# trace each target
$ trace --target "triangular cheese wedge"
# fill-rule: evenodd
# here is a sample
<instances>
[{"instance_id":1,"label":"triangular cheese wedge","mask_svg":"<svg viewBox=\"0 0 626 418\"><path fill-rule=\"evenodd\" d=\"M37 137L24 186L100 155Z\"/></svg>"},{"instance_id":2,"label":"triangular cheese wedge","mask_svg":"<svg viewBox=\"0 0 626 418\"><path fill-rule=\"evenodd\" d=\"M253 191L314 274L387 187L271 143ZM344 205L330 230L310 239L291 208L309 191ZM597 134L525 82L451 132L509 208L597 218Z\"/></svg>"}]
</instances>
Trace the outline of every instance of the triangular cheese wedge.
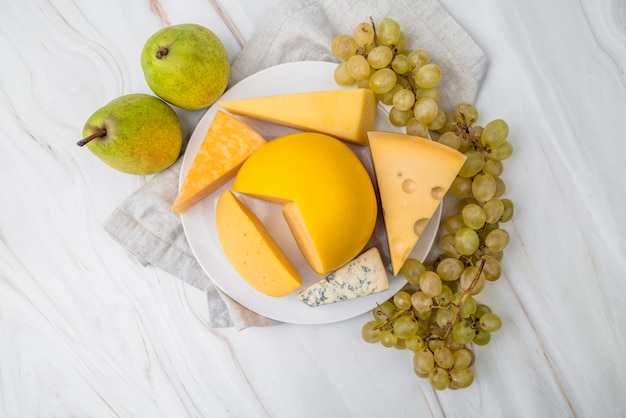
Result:
<instances>
[{"instance_id":1,"label":"triangular cheese wedge","mask_svg":"<svg viewBox=\"0 0 626 418\"><path fill-rule=\"evenodd\" d=\"M374 93L368 89L344 89L336 90L287 94L218 102L223 108L232 113L259 119L303 130L325 133L340 139L367 146L367 132L373 129L376 113L376 99Z\"/></svg>"},{"instance_id":2,"label":"triangular cheese wedge","mask_svg":"<svg viewBox=\"0 0 626 418\"><path fill-rule=\"evenodd\" d=\"M172 210L177 213L182 213L224 184L235 175L238 169L249 156L267 141L246 124L233 116L218 110L207 132L199 150L189 170L173 205Z\"/></svg>"},{"instance_id":3,"label":"triangular cheese wedge","mask_svg":"<svg viewBox=\"0 0 626 418\"><path fill-rule=\"evenodd\" d=\"M369 142L375 174L379 190L394 276L398 273L445 195L466 159L465 155L447 146L428 139L399 133L383 132L368 132Z\"/></svg>"},{"instance_id":4,"label":"triangular cheese wedge","mask_svg":"<svg viewBox=\"0 0 626 418\"><path fill-rule=\"evenodd\" d=\"M316 283L298 293L298 299L310 306L315 307L353 299L384 291L389 288L387 273L377 247L372 247L347 264Z\"/></svg>"},{"instance_id":5,"label":"triangular cheese wedge","mask_svg":"<svg viewBox=\"0 0 626 418\"><path fill-rule=\"evenodd\" d=\"M293 266L280 249L259 220L250 209L243 204L230 190L226 189L219 197L216 209L216 227L219 240L225 254L235 269L249 285L258 291L270 296L278 297L287 295L296 290L301 284L301 279Z\"/></svg>"}]
</instances>

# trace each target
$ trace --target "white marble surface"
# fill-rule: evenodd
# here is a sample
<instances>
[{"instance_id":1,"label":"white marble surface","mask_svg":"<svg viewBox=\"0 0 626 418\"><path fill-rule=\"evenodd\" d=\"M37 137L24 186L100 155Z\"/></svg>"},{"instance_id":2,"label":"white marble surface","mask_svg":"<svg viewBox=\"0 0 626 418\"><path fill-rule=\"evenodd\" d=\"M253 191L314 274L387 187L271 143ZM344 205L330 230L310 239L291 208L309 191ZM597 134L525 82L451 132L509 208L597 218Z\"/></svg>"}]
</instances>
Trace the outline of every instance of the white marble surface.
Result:
<instances>
[{"instance_id":1,"label":"white marble surface","mask_svg":"<svg viewBox=\"0 0 626 418\"><path fill-rule=\"evenodd\" d=\"M410 353L362 343L358 330L369 314L335 324L319 326L284 325L239 331L207 327L205 295L161 271L135 263L101 228L102 221L125 197L141 186L142 179L114 172L74 146L86 118L109 99L128 92L148 92L137 58L145 38L163 25L193 21L210 27L222 38L233 60L260 21L278 1L170 1L2 0L0 10L0 416L5 417L393 417L451 416L590 417L626 416L626 279L626 217L626 144L623 122L626 109L626 5L620 0L443 1L445 7L485 50L491 63L477 102L483 120L507 119L516 153L506 164L507 195L516 202L516 217L508 227L513 239L505 255L505 276L480 296L504 319L504 326L488 346L477 348L476 383L463 391L436 392L412 373ZM367 10L355 10L355 23L367 17ZM198 114L191 114L185 124L189 130Z\"/></svg>"}]
</instances>

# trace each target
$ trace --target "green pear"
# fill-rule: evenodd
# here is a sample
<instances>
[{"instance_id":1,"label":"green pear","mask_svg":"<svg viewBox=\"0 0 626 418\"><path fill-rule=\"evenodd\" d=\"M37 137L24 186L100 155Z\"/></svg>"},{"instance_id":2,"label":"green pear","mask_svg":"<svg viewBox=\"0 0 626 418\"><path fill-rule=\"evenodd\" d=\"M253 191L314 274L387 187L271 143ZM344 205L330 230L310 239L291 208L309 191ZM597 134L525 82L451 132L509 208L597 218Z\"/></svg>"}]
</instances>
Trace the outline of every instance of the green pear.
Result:
<instances>
[{"instance_id":1,"label":"green pear","mask_svg":"<svg viewBox=\"0 0 626 418\"><path fill-rule=\"evenodd\" d=\"M146 42L141 53L141 65L147 84L157 96L173 105L184 109L195 110L207 107L214 103L224 92L230 78L230 66L227 51L219 38L210 30L200 25L187 23L165 27L152 35Z\"/></svg>"},{"instance_id":2,"label":"green pear","mask_svg":"<svg viewBox=\"0 0 626 418\"><path fill-rule=\"evenodd\" d=\"M154 174L163 170L173 164L180 155L183 141L182 127L178 116L168 104L154 96L145 94L129 94L114 99L99 109L89 117L83 128L83 139L76 143L80 146L85 146L95 155L105 163L115 169L129 174L144 175Z\"/></svg>"}]
</instances>

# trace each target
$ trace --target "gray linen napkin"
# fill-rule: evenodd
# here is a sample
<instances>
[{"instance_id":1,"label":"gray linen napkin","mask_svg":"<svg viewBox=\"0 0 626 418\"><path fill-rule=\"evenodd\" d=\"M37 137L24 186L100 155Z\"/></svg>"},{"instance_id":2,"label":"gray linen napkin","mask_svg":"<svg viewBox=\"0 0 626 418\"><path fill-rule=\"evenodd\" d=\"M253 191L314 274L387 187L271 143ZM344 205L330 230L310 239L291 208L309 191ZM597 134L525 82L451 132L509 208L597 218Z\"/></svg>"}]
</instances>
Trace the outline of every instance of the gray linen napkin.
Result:
<instances>
[{"instance_id":1,"label":"gray linen napkin","mask_svg":"<svg viewBox=\"0 0 626 418\"><path fill-rule=\"evenodd\" d=\"M235 84L251 74L280 63L309 60L338 62L329 51L332 38L341 33L351 33L358 22L369 21L370 15L376 23L386 16L397 20L409 39L409 47L425 49L431 54L431 59L443 68L444 78L441 85L441 107L448 110L457 103L474 101L487 67L487 59L481 49L436 0L396 0L392 2L375 0L289 0L278 6L259 27L233 64L230 85ZM278 324L243 307L223 293L216 287L197 262L186 240L180 218L169 209L177 193L181 162L181 158L176 164L155 176L142 187L123 201L105 221L104 229L144 265L153 265L206 292L211 325L215 327L233 326L240 330L247 327Z\"/></svg>"}]
</instances>

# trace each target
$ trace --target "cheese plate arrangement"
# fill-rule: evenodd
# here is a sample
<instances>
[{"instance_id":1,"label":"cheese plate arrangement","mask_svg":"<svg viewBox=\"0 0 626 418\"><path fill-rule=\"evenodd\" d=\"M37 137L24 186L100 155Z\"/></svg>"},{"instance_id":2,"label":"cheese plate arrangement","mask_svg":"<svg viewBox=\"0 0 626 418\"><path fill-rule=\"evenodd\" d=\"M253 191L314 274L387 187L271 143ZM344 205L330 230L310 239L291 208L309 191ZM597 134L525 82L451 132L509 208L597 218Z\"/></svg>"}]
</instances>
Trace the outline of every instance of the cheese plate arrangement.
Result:
<instances>
[{"instance_id":1,"label":"cheese plate arrangement","mask_svg":"<svg viewBox=\"0 0 626 418\"><path fill-rule=\"evenodd\" d=\"M301 324L317 324L341 321L366 312L378 303L382 303L407 284L402 274L394 275L390 272L386 272L390 284L387 290L341 302L312 307L303 302L297 291L281 297L269 296L250 286L235 269L224 252L218 236L216 220L216 213L218 201L223 192L232 188L234 180L230 180L181 213L183 227L189 243L199 263L219 288L240 304L257 313L282 322ZM337 64L328 62L295 62L272 67L250 76L232 87L202 117L192 134L183 159L180 178L181 186L189 171L207 133L216 117L227 111L219 103L252 98L278 95L355 89L355 87L338 87L332 75ZM240 199L252 210L299 273L302 283L300 291L328 276L312 269L300 250L282 213L283 205L265 201L246 195L239 195ZM238 118L267 141L290 134L298 133L302 130L275 123L243 116ZM411 257L422 260L426 257L435 239L441 217L441 208L438 208L423 232L420 240L411 252ZM388 260L386 238L380 212L373 232L367 241L367 249L377 246L383 259ZM347 143L347 147L357 156L367 171L370 181L375 185L375 176L370 153L367 147L359 144ZM388 132L400 132L398 128L389 122L387 106L379 103L376 107L374 130ZM324 202L324 196L319 196L319 206L332 205L332 201ZM313 179L323 188L328 187L322 179ZM350 238L337 233L337 241Z\"/></svg>"}]
</instances>

